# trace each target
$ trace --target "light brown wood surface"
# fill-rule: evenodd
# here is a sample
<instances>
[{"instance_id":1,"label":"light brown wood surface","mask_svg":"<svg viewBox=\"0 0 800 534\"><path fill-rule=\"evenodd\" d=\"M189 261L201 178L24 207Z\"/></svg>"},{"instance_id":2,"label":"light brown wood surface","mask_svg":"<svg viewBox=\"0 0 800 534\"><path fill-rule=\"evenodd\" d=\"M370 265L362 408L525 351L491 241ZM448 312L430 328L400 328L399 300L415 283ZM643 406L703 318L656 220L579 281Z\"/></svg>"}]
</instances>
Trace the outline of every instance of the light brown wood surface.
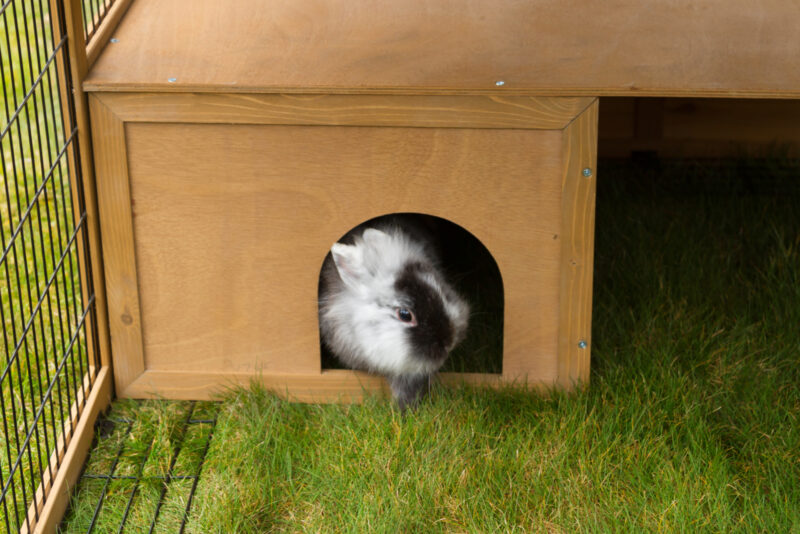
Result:
<instances>
[{"instance_id":1,"label":"light brown wood surface","mask_svg":"<svg viewBox=\"0 0 800 534\"><path fill-rule=\"evenodd\" d=\"M358 371L344 370L327 370L313 375L289 374L263 374L247 372L229 372L221 373L170 371L145 371L126 391L126 395L135 398L165 398L185 400L216 400L226 387L248 387L255 381L289 400L297 402L331 403L338 402L346 403L359 402L369 395L389 396L389 386L383 378ZM507 386L500 375L473 373L442 373L435 379L446 385L468 384L473 386L496 387ZM527 384L531 388L542 387L542 392L548 391L542 382Z\"/></svg>"},{"instance_id":2,"label":"light brown wood surface","mask_svg":"<svg viewBox=\"0 0 800 534\"><path fill-rule=\"evenodd\" d=\"M224 371L258 371L280 373L319 373L319 342L317 320L317 285L321 263L330 246L356 224L385 213L413 211L443 217L464 227L483 242L496 258L506 287L505 368L515 377L522 370L545 381L555 380L556 328L558 301L560 243L552 237L561 232L561 131L463 129L222 125L132 123L126 126L135 251L146 368L151 370ZM529 309L540 310L535 322Z\"/></svg>"},{"instance_id":3,"label":"light brown wood surface","mask_svg":"<svg viewBox=\"0 0 800 534\"><path fill-rule=\"evenodd\" d=\"M134 0L114 0L105 14L102 22L86 47L86 56L87 62L90 67L93 65L112 37L124 15Z\"/></svg>"},{"instance_id":4,"label":"light brown wood surface","mask_svg":"<svg viewBox=\"0 0 800 534\"><path fill-rule=\"evenodd\" d=\"M75 151L69 150L67 154L71 175L70 184L75 205L74 214L76 227L79 222L80 212L77 205L78 199L82 198L86 215L81 236L76 242L80 259L79 265L83 303L88 303L90 293L95 293L94 312L86 317L87 331L97 331L98 346L95 346L94 337L87 345L90 361L94 361L97 355L103 365L109 365L111 353L103 268L99 218L92 160L92 142L87 95L82 89L82 81L86 76L89 66L87 60L80 0L70 0L66 2L51 0L50 9L54 14L59 12L59 4L63 4L65 29L69 44L66 48L69 55L70 76L74 87L67 87L66 64L63 54L57 54L57 65L59 76L59 89L62 103L67 103L71 96L74 106L74 115L66 104L61 107L63 124L77 127L76 139L80 154L80 178L78 178L78 164ZM54 21L53 30L56 41L63 37L62 28ZM91 267L83 261L87 242L89 251ZM91 288L88 279L89 267L93 276Z\"/></svg>"},{"instance_id":5,"label":"light brown wood surface","mask_svg":"<svg viewBox=\"0 0 800 534\"><path fill-rule=\"evenodd\" d=\"M374 0L236 0L135 0L114 35L120 42L107 46L84 85L89 90L133 90L243 92L394 92L457 93L496 92L559 95L617 95L800 96L800 3L782 0L621 0L564 2L557 0L416 0L393 2Z\"/></svg>"},{"instance_id":6,"label":"light brown wood surface","mask_svg":"<svg viewBox=\"0 0 800 534\"><path fill-rule=\"evenodd\" d=\"M588 386L590 365L594 236L595 210L598 106L596 102L579 116L564 132L562 153L564 168L562 187L562 231L561 240L558 369L558 385L568 390L582 386Z\"/></svg>"},{"instance_id":7,"label":"light brown wood surface","mask_svg":"<svg viewBox=\"0 0 800 534\"><path fill-rule=\"evenodd\" d=\"M317 312L317 282L322 261L332 243L357 224L378 215L409 210L447 218L474 234L491 251L503 277L505 300L503 375L473 378L482 382L515 382L533 387L559 383L560 306L584 306L591 290L573 302L561 294L565 210L590 208L594 199L564 202L564 195L581 177L571 171L593 162L593 151L582 148L592 141L596 101L588 99L567 106L590 118L553 128L551 116L529 117L526 128L497 128L509 121L503 113L481 117L482 128L444 127L421 112L432 100L385 96L359 104L356 96L350 111L334 120L361 126L317 126L338 113L301 105L291 115L267 113L262 124L235 124L243 114L230 103L237 99L202 99L193 118L188 102L198 103L196 95L171 95L182 122L156 122L164 107L142 104L161 96L95 94L91 100L96 136L96 160L105 252L117 391L121 396L195 395L205 398L229 384L256 377L280 389L280 383L295 397L332 399L339 387L361 394L360 384L320 370ZM498 104L492 97L454 97L443 109L464 109L451 117L456 124ZM213 123L202 123L212 102L224 102L230 117L213 115ZM384 125L390 116L393 126L363 126L365 120ZM580 381L587 375L580 370L572 374ZM564 157L580 159L569 167ZM343 101L331 99L335 112Z\"/></svg>"},{"instance_id":8,"label":"light brown wood surface","mask_svg":"<svg viewBox=\"0 0 800 534\"><path fill-rule=\"evenodd\" d=\"M222 94L128 93L95 93L96 97L114 112L122 121L151 122L185 122L255 124L288 124L367 126L391 126L506 129L511 128L540 129L563 129L592 102L593 98L583 97L467 96L404 96L346 95Z\"/></svg>"},{"instance_id":9,"label":"light brown wood surface","mask_svg":"<svg viewBox=\"0 0 800 534\"><path fill-rule=\"evenodd\" d=\"M89 98L93 136L95 171L97 178L97 196L102 234L105 288L108 310L108 323L111 335L111 352L115 355L142 354L142 339L138 284L134 246L133 226L125 133L123 123L107 108L94 97ZM113 365L115 382L118 394L123 390L124 386L144 371L144 363L140 357L115 357Z\"/></svg>"}]
</instances>

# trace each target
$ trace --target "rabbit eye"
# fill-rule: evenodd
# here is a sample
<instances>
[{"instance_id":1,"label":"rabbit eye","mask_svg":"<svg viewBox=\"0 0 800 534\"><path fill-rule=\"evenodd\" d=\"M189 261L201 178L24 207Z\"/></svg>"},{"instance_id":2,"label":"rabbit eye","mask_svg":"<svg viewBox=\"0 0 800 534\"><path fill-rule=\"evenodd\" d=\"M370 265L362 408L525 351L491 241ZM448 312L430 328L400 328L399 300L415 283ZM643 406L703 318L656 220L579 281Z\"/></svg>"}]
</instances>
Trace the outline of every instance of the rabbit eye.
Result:
<instances>
[{"instance_id":1,"label":"rabbit eye","mask_svg":"<svg viewBox=\"0 0 800 534\"><path fill-rule=\"evenodd\" d=\"M406 308L401 307L396 309L396 317L402 322L410 324L416 324L416 319L412 311Z\"/></svg>"}]
</instances>

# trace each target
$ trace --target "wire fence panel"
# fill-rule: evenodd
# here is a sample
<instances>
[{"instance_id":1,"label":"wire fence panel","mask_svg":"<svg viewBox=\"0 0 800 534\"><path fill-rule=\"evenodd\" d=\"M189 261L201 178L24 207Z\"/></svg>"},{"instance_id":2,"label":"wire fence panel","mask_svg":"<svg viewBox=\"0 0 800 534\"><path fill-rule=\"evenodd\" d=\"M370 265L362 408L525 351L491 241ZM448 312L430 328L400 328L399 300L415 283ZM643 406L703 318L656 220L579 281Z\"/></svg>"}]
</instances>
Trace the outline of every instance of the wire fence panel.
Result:
<instances>
[{"instance_id":1,"label":"wire fence panel","mask_svg":"<svg viewBox=\"0 0 800 534\"><path fill-rule=\"evenodd\" d=\"M87 44L95 34L109 10L116 0L82 0L84 30Z\"/></svg>"},{"instance_id":2,"label":"wire fence panel","mask_svg":"<svg viewBox=\"0 0 800 534\"><path fill-rule=\"evenodd\" d=\"M9 533L21 529L30 531L37 520L99 370L94 297L75 114L72 98L68 48L62 2L55 2L58 12L52 12L50 0L0 0L0 55L3 103L0 127L0 165L2 172L0 199L0 317L2 324L0 394L2 432L0 436L0 525ZM85 1L98 9L111 2Z\"/></svg>"}]
</instances>

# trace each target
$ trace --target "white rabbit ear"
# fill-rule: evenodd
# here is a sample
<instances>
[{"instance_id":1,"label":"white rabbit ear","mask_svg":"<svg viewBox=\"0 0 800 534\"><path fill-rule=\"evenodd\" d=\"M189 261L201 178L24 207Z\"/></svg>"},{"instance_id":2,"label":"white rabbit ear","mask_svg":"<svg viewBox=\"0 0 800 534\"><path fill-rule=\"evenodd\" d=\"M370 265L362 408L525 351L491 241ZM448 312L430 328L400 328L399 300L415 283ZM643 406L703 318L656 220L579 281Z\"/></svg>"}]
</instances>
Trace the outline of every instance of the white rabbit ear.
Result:
<instances>
[{"instance_id":1,"label":"white rabbit ear","mask_svg":"<svg viewBox=\"0 0 800 534\"><path fill-rule=\"evenodd\" d=\"M373 228L366 228L361 236L366 244L375 249L383 249L391 239L388 234L380 230Z\"/></svg>"},{"instance_id":2,"label":"white rabbit ear","mask_svg":"<svg viewBox=\"0 0 800 534\"><path fill-rule=\"evenodd\" d=\"M331 249L331 253L338 272L343 282L349 287L354 288L363 287L367 275L367 271L364 264L363 251L361 247L339 243L335 243Z\"/></svg>"}]
</instances>

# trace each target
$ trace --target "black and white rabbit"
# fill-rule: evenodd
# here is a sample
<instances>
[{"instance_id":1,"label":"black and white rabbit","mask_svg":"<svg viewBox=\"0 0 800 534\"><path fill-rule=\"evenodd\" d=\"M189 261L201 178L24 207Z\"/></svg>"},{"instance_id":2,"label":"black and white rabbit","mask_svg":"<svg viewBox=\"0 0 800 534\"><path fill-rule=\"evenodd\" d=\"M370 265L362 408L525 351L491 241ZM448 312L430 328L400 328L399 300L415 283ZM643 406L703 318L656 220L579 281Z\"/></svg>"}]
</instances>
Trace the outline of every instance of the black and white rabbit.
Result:
<instances>
[{"instance_id":1,"label":"black and white rabbit","mask_svg":"<svg viewBox=\"0 0 800 534\"><path fill-rule=\"evenodd\" d=\"M468 323L469 305L448 282L439 267L433 239L420 227L401 216L393 216L357 227L332 247L323 265L320 287L319 317L322 342L339 360L349 367L383 375L388 379L394 397L401 409L415 404L427 390L432 376L444 363L449 353L465 336Z\"/></svg>"}]
</instances>

